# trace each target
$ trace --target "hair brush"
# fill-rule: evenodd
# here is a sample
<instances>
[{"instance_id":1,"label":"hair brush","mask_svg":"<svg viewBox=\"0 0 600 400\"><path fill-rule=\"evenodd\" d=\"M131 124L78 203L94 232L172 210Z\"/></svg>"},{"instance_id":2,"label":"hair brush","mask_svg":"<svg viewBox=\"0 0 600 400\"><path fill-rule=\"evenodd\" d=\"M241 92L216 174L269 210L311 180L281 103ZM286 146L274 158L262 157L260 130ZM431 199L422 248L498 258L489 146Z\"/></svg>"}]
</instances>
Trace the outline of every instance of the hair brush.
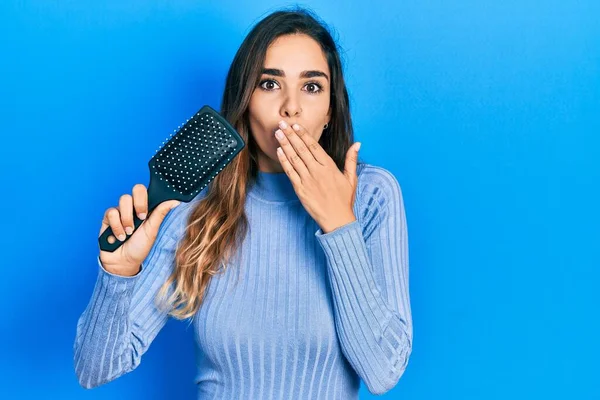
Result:
<instances>
[{"instance_id":1,"label":"hair brush","mask_svg":"<svg viewBox=\"0 0 600 400\"><path fill-rule=\"evenodd\" d=\"M217 176L222 169L229 164L245 145L241 137L225 118L209 106L205 105L194 115L176 129L157 151L148 163L150 174L150 182L148 188L148 215L161 203L168 200L190 201ZM126 239L122 242L116 239L110 226L99 237L99 245L101 250L112 252L118 248L132 236L126 234ZM134 212L134 233L142 222ZM114 242L108 242L110 236Z\"/></svg>"}]
</instances>

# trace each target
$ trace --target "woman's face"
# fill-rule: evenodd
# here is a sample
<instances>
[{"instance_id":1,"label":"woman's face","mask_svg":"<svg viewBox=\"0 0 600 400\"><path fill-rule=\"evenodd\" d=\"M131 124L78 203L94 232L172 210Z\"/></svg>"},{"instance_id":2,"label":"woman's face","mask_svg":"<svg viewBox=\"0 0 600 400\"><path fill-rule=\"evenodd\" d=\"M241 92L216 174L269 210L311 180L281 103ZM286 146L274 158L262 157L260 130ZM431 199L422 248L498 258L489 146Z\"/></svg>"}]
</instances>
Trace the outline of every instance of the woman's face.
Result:
<instances>
[{"instance_id":1,"label":"woman's face","mask_svg":"<svg viewBox=\"0 0 600 400\"><path fill-rule=\"evenodd\" d=\"M290 126L295 123L302 125L317 142L320 138L324 125L330 121L330 73L325 56L317 42L308 36L302 34L280 36L268 48L259 85L254 89L249 106L249 119L251 132L258 146L258 156L259 170L266 172L283 172L276 151L279 143L274 134L278 127L279 121L283 120Z\"/></svg>"}]
</instances>

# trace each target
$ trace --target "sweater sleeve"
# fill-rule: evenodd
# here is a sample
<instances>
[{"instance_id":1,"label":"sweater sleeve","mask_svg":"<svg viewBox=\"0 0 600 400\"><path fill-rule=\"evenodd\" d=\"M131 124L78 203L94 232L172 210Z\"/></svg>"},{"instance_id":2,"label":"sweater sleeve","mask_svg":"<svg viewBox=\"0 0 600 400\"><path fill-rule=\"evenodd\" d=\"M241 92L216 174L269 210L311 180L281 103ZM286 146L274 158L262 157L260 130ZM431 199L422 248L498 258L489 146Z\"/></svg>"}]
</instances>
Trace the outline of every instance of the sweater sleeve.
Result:
<instances>
[{"instance_id":1,"label":"sweater sleeve","mask_svg":"<svg viewBox=\"0 0 600 400\"><path fill-rule=\"evenodd\" d=\"M325 234L320 228L315 234L326 256L330 286L332 291L336 329L343 353L372 394L384 394L395 386L404 372L412 349L412 321L409 296L409 278L407 228L404 206L400 185L392 174L383 168L371 166L362 173L362 191L357 190L357 201L355 207L356 220Z\"/></svg>"},{"instance_id":2,"label":"sweater sleeve","mask_svg":"<svg viewBox=\"0 0 600 400\"><path fill-rule=\"evenodd\" d=\"M163 227L169 222L165 219L152 249L142 264L141 271L130 277L113 274L104 269L98 256L98 274L90 301L77 322L76 335L73 349L75 371L81 386L89 389L111 381L133 370L140 364L142 355L146 352L151 343L168 319L168 315L157 308L154 301L158 290L173 270L176 240L164 232Z\"/></svg>"}]
</instances>

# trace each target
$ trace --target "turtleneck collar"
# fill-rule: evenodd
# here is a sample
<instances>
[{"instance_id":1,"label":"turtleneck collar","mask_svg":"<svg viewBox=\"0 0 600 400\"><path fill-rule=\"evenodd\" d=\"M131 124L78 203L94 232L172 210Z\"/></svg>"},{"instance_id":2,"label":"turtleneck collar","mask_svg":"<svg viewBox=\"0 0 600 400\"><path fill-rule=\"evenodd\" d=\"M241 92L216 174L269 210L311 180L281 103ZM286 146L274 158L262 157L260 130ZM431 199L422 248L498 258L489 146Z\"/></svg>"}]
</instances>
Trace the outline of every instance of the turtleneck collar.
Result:
<instances>
[{"instance_id":1,"label":"turtleneck collar","mask_svg":"<svg viewBox=\"0 0 600 400\"><path fill-rule=\"evenodd\" d=\"M291 181L285 172L264 172L259 170L255 184L250 188L248 193L249 195L266 201L275 202L285 202L295 200L299 200Z\"/></svg>"}]
</instances>

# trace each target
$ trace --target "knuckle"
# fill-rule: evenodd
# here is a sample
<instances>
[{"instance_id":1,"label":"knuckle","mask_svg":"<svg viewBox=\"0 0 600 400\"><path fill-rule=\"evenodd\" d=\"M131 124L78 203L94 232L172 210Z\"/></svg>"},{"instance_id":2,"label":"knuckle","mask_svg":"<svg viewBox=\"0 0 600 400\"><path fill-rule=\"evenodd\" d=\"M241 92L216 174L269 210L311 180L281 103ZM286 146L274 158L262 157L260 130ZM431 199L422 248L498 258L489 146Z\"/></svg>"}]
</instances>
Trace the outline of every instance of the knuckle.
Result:
<instances>
[{"instance_id":1,"label":"knuckle","mask_svg":"<svg viewBox=\"0 0 600 400\"><path fill-rule=\"evenodd\" d=\"M124 232L121 224L120 221L116 220L114 220L109 224L113 232L114 236L119 236L123 234Z\"/></svg>"},{"instance_id":2,"label":"knuckle","mask_svg":"<svg viewBox=\"0 0 600 400\"><path fill-rule=\"evenodd\" d=\"M133 217L132 212L128 212L126 213L122 213L121 217L123 225L128 226L133 226Z\"/></svg>"},{"instance_id":3,"label":"knuckle","mask_svg":"<svg viewBox=\"0 0 600 400\"><path fill-rule=\"evenodd\" d=\"M112 230L113 236L117 237L125 233L121 224L120 217L120 213L118 209L114 207L112 207L107 210L106 214L107 216L108 224Z\"/></svg>"},{"instance_id":4,"label":"knuckle","mask_svg":"<svg viewBox=\"0 0 600 400\"><path fill-rule=\"evenodd\" d=\"M133 199L134 203L141 203L146 197L145 193L141 191L139 191L135 193Z\"/></svg>"},{"instance_id":5,"label":"knuckle","mask_svg":"<svg viewBox=\"0 0 600 400\"><path fill-rule=\"evenodd\" d=\"M120 214L118 209L114 207L112 207L107 210L106 214L108 218L114 218L119 216L119 214Z\"/></svg>"},{"instance_id":6,"label":"knuckle","mask_svg":"<svg viewBox=\"0 0 600 400\"><path fill-rule=\"evenodd\" d=\"M141 204L142 201L147 197L146 193L146 188L142 185L136 186L133 190L133 198L134 204Z\"/></svg>"}]
</instances>

